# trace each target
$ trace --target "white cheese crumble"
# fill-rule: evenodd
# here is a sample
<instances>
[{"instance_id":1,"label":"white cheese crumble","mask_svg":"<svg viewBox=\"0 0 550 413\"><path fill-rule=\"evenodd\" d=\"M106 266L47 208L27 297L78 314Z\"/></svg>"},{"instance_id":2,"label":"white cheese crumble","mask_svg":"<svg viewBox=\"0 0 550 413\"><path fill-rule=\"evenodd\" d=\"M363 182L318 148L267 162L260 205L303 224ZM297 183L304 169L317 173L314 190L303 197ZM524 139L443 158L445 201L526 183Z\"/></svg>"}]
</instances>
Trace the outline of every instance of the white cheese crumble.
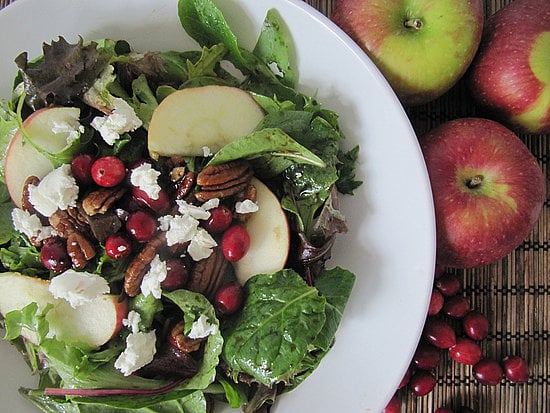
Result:
<instances>
[{"instance_id":1,"label":"white cheese crumble","mask_svg":"<svg viewBox=\"0 0 550 413\"><path fill-rule=\"evenodd\" d=\"M66 134L66 141L68 145L69 145L79 138L81 133L85 132L84 126L79 123L77 119L73 119L72 122L64 121L53 121L52 132L55 134Z\"/></svg>"},{"instance_id":2,"label":"white cheese crumble","mask_svg":"<svg viewBox=\"0 0 550 413\"><path fill-rule=\"evenodd\" d=\"M138 187L146 193L151 199L156 200L159 198L159 194L161 190L161 187L158 183L158 178L161 173L153 168L150 163L145 163L132 170L130 177L130 181L134 186Z\"/></svg>"},{"instance_id":3,"label":"white cheese crumble","mask_svg":"<svg viewBox=\"0 0 550 413\"><path fill-rule=\"evenodd\" d=\"M199 261L203 259L208 258L211 254L213 248L217 246L217 242L213 238L206 230L202 228L198 228L197 232L194 235L187 249L188 253L192 257L194 261Z\"/></svg>"},{"instance_id":4,"label":"white cheese crumble","mask_svg":"<svg viewBox=\"0 0 550 413\"><path fill-rule=\"evenodd\" d=\"M177 244L189 242L187 251L192 258L196 261L209 257L214 247L218 245L207 231L199 227L199 221L195 218L188 214L173 216L169 215L159 218L159 230L166 232L167 245L170 246Z\"/></svg>"},{"instance_id":5,"label":"white cheese crumble","mask_svg":"<svg viewBox=\"0 0 550 413\"><path fill-rule=\"evenodd\" d=\"M109 293L109 286L106 280L99 275L86 272L78 272L70 269L52 279L49 286L50 293L56 298L65 300L74 308L92 301L102 295Z\"/></svg>"},{"instance_id":6,"label":"white cheese crumble","mask_svg":"<svg viewBox=\"0 0 550 413\"><path fill-rule=\"evenodd\" d=\"M56 234L55 230L50 226L43 226L38 216L22 209L14 208L11 215L14 229L24 234L33 242L39 242Z\"/></svg>"},{"instance_id":7,"label":"white cheese crumble","mask_svg":"<svg viewBox=\"0 0 550 413\"><path fill-rule=\"evenodd\" d=\"M161 282L165 280L167 276L167 267L166 262L161 260L158 253L153 259L150 265L150 269L145 275L142 281L141 286L141 291L145 297L151 295L155 298L160 300L162 292L161 286Z\"/></svg>"},{"instance_id":8,"label":"white cheese crumble","mask_svg":"<svg viewBox=\"0 0 550 413\"><path fill-rule=\"evenodd\" d=\"M205 202L201 205L201 208L207 211L218 207L220 203L220 199L218 198L213 198Z\"/></svg>"},{"instance_id":9,"label":"white cheese crumble","mask_svg":"<svg viewBox=\"0 0 550 413\"><path fill-rule=\"evenodd\" d=\"M178 211L183 215L188 215L195 219L200 220L205 220L210 217L210 213L201 206L197 206L192 204L190 204L183 200L177 200L176 202L178 206Z\"/></svg>"},{"instance_id":10,"label":"white cheese crumble","mask_svg":"<svg viewBox=\"0 0 550 413\"><path fill-rule=\"evenodd\" d=\"M211 150L208 146L204 146L202 147L203 155L204 157L208 157L212 156L212 154Z\"/></svg>"},{"instance_id":11,"label":"white cheese crumble","mask_svg":"<svg viewBox=\"0 0 550 413\"><path fill-rule=\"evenodd\" d=\"M124 99L115 97L112 102L113 110L109 115L96 117L91 121L91 126L99 132L105 142L111 146L119 139L121 135L127 132L133 131L142 126L142 121L136 114L134 110Z\"/></svg>"},{"instance_id":12,"label":"white cheese crumble","mask_svg":"<svg viewBox=\"0 0 550 413\"><path fill-rule=\"evenodd\" d=\"M258 211L260 207L256 203L249 199L246 199L243 201L236 202L235 207L235 211L240 214L253 213Z\"/></svg>"},{"instance_id":13,"label":"white cheese crumble","mask_svg":"<svg viewBox=\"0 0 550 413\"><path fill-rule=\"evenodd\" d=\"M74 178L71 173L71 166L68 164L64 164L49 173L41 180L37 186L33 185L29 185L29 199L34 208L44 216L49 217L59 209L64 210L71 206L75 206L78 196L79 188Z\"/></svg>"},{"instance_id":14,"label":"white cheese crumble","mask_svg":"<svg viewBox=\"0 0 550 413\"><path fill-rule=\"evenodd\" d=\"M197 320L193 322L191 329L188 335L189 338L194 339L204 338L212 334L216 334L218 331L218 326L214 324L209 323L207 317L202 313Z\"/></svg>"},{"instance_id":15,"label":"white cheese crumble","mask_svg":"<svg viewBox=\"0 0 550 413\"><path fill-rule=\"evenodd\" d=\"M130 329L132 333L135 333L139 331L139 324L141 321L141 317L140 313L139 313L134 310L130 310L126 318L122 320L122 324L126 327Z\"/></svg>"},{"instance_id":16,"label":"white cheese crumble","mask_svg":"<svg viewBox=\"0 0 550 413\"><path fill-rule=\"evenodd\" d=\"M115 368L121 371L126 376L128 376L151 362L156 352L156 337L155 330L148 332L141 332L139 331L130 333L126 339L126 349L119 355L114 364Z\"/></svg>"}]
</instances>

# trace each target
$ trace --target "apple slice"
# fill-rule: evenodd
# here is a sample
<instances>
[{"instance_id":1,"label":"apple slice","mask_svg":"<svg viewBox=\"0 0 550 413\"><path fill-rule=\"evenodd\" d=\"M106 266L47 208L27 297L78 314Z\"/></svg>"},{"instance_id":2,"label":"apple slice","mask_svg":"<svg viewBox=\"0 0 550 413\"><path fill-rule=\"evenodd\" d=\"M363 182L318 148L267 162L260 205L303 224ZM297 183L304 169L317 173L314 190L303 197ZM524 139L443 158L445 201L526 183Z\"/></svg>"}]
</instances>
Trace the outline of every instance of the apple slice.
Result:
<instances>
[{"instance_id":1,"label":"apple slice","mask_svg":"<svg viewBox=\"0 0 550 413\"><path fill-rule=\"evenodd\" d=\"M248 92L234 87L215 85L204 86L179 90L166 97L158 106L153 113L148 132L148 147L151 157L180 155L185 156L204 156L205 147L213 154L223 146L237 138L248 134L253 131L264 116L264 112Z\"/></svg>"},{"instance_id":2,"label":"apple slice","mask_svg":"<svg viewBox=\"0 0 550 413\"><path fill-rule=\"evenodd\" d=\"M127 315L127 301L121 301L117 295L105 294L90 302L73 309L66 300L53 298L49 290L49 281L23 275L19 273L8 272L0 274L0 291L6 292L0 295L0 313L5 316L8 312L21 309L35 301L40 309L51 303L53 307L47 314L46 319L49 323L50 333L60 339L68 343L74 343L89 348L95 348L104 344L116 334L122 326L122 321ZM21 335L30 342L37 344L37 338L34 332L23 329Z\"/></svg>"},{"instance_id":3,"label":"apple slice","mask_svg":"<svg viewBox=\"0 0 550 413\"><path fill-rule=\"evenodd\" d=\"M256 178L252 178L251 183L257 188L257 203L259 207L258 211L253 213L245 225L250 237L250 247L245 256L233 264L238 281L243 285L252 275L263 273L273 273L284 268L289 252L290 236L287 218L276 195L262 182Z\"/></svg>"},{"instance_id":4,"label":"apple slice","mask_svg":"<svg viewBox=\"0 0 550 413\"><path fill-rule=\"evenodd\" d=\"M50 161L32 145L24 139L22 134L19 130L11 140L6 153L5 164L5 180L10 195L16 206L21 207L21 202L24 182L30 176L41 178L54 169ZM73 125L79 121L80 109L73 107L52 107L38 110L30 115L23 123L24 129L35 145L50 153L58 153L68 145L67 139L70 131L55 132L57 126L66 124Z\"/></svg>"}]
</instances>

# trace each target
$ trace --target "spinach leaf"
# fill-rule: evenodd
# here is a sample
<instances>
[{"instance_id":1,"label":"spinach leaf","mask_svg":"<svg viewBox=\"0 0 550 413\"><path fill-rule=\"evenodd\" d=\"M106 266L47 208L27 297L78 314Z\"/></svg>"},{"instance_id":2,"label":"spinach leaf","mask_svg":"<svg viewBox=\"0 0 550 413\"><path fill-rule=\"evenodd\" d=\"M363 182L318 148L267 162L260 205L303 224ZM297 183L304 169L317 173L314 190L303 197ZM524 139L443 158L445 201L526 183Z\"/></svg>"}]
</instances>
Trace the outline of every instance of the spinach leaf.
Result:
<instances>
[{"instance_id":1,"label":"spinach leaf","mask_svg":"<svg viewBox=\"0 0 550 413\"><path fill-rule=\"evenodd\" d=\"M251 376L257 381L269 387L279 382L291 382L297 372L301 362L310 349L311 344L322 329L325 322L325 298L320 296L317 289L306 284L298 273L288 268L272 274L260 274L249 279L245 285L247 298L243 309L228 330L224 332L226 339L222 355L230 369L235 382L240 372Z\"/></svg>"}]
</instances>

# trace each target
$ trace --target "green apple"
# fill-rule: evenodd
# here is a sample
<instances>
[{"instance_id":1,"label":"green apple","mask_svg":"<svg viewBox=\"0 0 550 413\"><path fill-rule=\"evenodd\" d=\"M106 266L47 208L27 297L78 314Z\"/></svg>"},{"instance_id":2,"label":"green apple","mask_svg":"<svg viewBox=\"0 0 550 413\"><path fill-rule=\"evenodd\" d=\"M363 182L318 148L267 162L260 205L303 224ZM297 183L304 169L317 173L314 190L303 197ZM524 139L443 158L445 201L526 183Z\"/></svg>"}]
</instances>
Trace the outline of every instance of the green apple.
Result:
<instances>
[{"instance_id":1,"label":"green apple","mask_svg":"<svg viewBox=\"0 0 550 413\"><path fill-rule=\"evenodd\" d=\"M233 263L237 278L242 285L253 275L263 273L272 273L284 268L289 252L290 236L287 218L276 195L263 183L255 177L251 182L255 187L257 192L256 202L259 207L258 211L252 213L245 226L250 237L250 246L247 253L240 260Z\"/></svg>"},{"instance_id":2,"label":"green apple","mask_svg":"<svg viewBox=\"0 0 550 413\"><path fill-rule=\"evenodd\" d=\"M33 112L23 123L23 128L34 144L49 153L58 153L68 146L71 133L76 132L79 124L80 109L73 107L50 107ZM18 131L11 140L6 152L5 165L5 182L11 198L17 207L21 205L24 182L30 176L35 176L41 179L55 168L48 158L25 139L22 133Z\"/></svg>"},{"instance_id":3,"label":"green apple","mask_svg":"<svg viewBox=\"0 0 550 413\"><path fill-rule=\"evenodd\" d=\"M104 294L89 302L74 308L64 299L55 299L49 290L49 281L12 272L0 273L0 313L4 316L10 311L19 310L31 303L37 303L39 309L43 309L49 304L53 305L46 316L51 334L68 343L72 343L89 348L99 347L116 335L122 326L122 321L127 315L128 309L127 302L116 295ZM21 335L30 342L37 343L37 338L34 332L23 329Z\"/></svg>"},{"instance_id":4,"label":"green apple","mask_svg":"<svg viewBox=\"0 0 550 413\"><path fill-rule=\"evenodd\" d=\"M214 85L204 86L179 90L166 97L158 106L153 113L148 132L148 147L151 157L180 155L185 156L204 156L205 151L214 153L226 144L253 131L265 114L262 109L248 92L234 87Z\"/></svg>"},{"instance_id":5,"label":"green apple","mask_svg":"<svg viewBox=\"0 0 550 413\"><path fill-rule=\"evenodd\" d=\"M482 33L484 16L483 1L479 0L336 0L332 20L351 36L366 52L374 62L391 85L403 104L408 105L422 104L439 97L451 88L463 75L472 61L479 45Z\"/></svg>"},{"instance_id":6,"label":"green apple","mask_svg":"<svg viewBox=\"0 0 550 413\"><path fill-rule=\"evenodd\" d=\"M490 110L492 115L504 122L517 132L540 133L550 133L550 0L515 0L492 15L487 20L478 54L474 60L469 80L473 96L481 105Z\"/></svg>"}]
</instances>

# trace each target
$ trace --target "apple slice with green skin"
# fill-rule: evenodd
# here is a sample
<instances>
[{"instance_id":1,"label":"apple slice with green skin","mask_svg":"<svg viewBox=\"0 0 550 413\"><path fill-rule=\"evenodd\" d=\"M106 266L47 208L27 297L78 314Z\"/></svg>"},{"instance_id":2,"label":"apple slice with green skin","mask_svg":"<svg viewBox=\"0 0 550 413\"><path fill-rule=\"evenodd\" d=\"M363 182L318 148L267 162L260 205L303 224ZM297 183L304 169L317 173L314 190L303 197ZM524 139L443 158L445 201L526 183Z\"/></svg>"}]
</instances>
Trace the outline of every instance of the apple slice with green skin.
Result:
<instances>
[{"instance_id":1,"label":"apple slice with green skin","mask_svg":"<svg viewBox=\"0 0 550 413\"><path fill-rule=\"evenodd\" d=\"M104 344L117 334L122 326L122 321L127 315L128 309L127 302L116 295L106 294L75 308L71 307L67 301L53 297L49 290L49 281L12 272L0 273L0 291L7 292L0 295L0 313L4 316L10 311L19 310L31 303L36 302L40 310L50 304L54 305L47 314L46 319L49 324L50 332L58 338L68 343L73 343L89 348L96 348ZM34 332L23 329L21 335L30 342L37 344L37 338Z\"/></svg>"},{"instance_id":2,"label":"apple slice with green skin","mask_svg":"<svg viewBox=\"0 0 550 413\"><path fill-rule=\"evenodd\" d=\"M213 154L221 147L237 138L248 134L253 131L264 116L264 112L248 92L234 87L215 85L204 86L179 90L166 97L158 106L153 113L148 132L148 149L151 157L155 159L161 156L204 156L205 147Z\"/></svg>"},{"instance_id":3,"label":"apple slice with green skin","mask_svg":"<svg viewBox=\"0 0 550 413\"><path fill-rule=\"evenodd\" d=\"M478 53L472 65L468 79L472 94L479 104L491 111L493 115L518 132L537 133L542 134L550 132L550 0L515 0L492 15L487 20Z\"/></svg>"},{"instance_id":4,"label":"apple slice with green skin","mask_svg":"<svg viewBox=\"0 0 550 413\"><path fill-rule=\"evenodd\" d=\"M21 202L24 182L30 176L43 177L55 168L48 158L37 150L33 145L26 141L22 133L18 130L11 141L6 152L5 165L5 179L9 194L16 206L21 207ZM23 127L26 133L32 140L35 145L50 153L57 153L66 148L68 144L67 139L70 132L66 131L55 133L56 125L68 124L73 125L79 121L80 109L73 107L52 107L38 110L24 120Z\"/></svg>"},{"instance_id":5,"label":"apple slice with green skin","mask_svg":"<svg viewBox=\"0 0 550 413\"><path fill-rule=\"evenodd\" d=\"M338 25L358 43L374 62L391 85L403 104L410 105L422 104L437 98L450 89L464 74L474 57L481 39L484 16L483 0L336 0L332 19Z\"/></svg>"},{"instance_id":6,"label":"apple slice with green skin","mask_svg":"<svg viewBox=\"0 0 550 413\"><path fill-rule=\"evenodd\" d=\"M257 195L256 203L259 207L258 211L252 213L245 225L250 237L250 246L247 253L240 260L233 263L234 268L238 281L243 285L252 275L263 273L272 273L284 268L289 253L290 237L288 221L277 197L265 184L254 177L251 182L256 187Z\"/></svg>"}]
</instances>

